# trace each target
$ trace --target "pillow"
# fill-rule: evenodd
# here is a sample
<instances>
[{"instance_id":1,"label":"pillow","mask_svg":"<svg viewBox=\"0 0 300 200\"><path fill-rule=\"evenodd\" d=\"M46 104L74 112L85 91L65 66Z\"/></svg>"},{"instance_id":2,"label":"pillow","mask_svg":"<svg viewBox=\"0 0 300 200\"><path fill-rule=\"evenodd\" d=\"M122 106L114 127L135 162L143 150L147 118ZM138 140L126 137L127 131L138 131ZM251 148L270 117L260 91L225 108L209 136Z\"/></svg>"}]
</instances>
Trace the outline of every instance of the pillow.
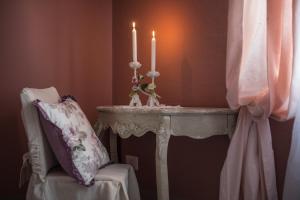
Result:
<instances>
[{"instance_id":1,"label":"pillow","mask_svg":"<svg viewBox=\"0 0 300 200\"><path fill-rule=\"evenodd\" d=\"M77 103L72 98L65 98L62 102L53 104L44 102L37 100L34 103L38 110L42 127L50 145L58 161L62 167L68 174L76 179L79 183L87 186L93 184L93 181L98 169L109 163L109 157L106 149L97 137L94 131L86 117Z\"/></svg>"}]
</instances>

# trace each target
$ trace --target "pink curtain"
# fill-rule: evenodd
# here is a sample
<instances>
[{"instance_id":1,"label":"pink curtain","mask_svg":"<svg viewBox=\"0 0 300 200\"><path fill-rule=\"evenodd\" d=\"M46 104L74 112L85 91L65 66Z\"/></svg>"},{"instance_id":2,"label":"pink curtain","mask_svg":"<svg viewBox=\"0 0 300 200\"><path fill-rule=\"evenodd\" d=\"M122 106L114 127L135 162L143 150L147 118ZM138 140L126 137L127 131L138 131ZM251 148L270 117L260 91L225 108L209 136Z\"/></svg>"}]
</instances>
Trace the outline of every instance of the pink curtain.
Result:
<instances>
[{"instance_id":1,"label":"pink curtain","mask_svg":"<svg viewBox=\"0 0 300 200\"><path fill-rule=\"evenodd\" d=\"M229 0L228 33L226 73L227 99L231 108L240 110L236 129L231 142L221 174L220 187L220 200L236 200L240 199L249 200L257 200L264 199L277 200L277 193L274 159L269 121L270 116L278 120L285 120L294 116L296 110L296 106L298 95L295 94L295 89L300 87L293 85L295 65L294 39L295 5L296 0Z\"/></svg>"}]
</instances>

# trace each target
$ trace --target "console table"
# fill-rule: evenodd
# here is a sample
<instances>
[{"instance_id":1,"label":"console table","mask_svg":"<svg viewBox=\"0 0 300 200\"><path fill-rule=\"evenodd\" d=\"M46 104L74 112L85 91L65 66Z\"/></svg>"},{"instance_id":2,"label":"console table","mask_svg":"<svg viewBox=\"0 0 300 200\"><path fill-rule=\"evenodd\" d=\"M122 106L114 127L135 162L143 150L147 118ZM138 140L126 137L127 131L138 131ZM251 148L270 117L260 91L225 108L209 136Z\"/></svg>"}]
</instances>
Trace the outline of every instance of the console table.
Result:
<instances>
[{"instance_id":1,"label":"console table","mask_svg":"<svg viewBox=\"0 0 300 200\"><path fill-rule=\"evenodd\" d=\"M197 139L201 139L216 135L229 135L233 134L235 127L237 115L238 113L227 108L197 108L174 106L148 107L110 106L112 107L97 107L97 111L99 112L99 117L95 125L96 131L98 135L103 134L103 130L109 128L113 129L110 135L110 151L112 160L118 162L117 145L117 134L122 138L127 138L132 135L139 137L148 132L156 133L156 176L158 200L169 200L168 172L167 161L168 142L171 135L176 136L186 136Z\"/></svg>"}]
</instances>

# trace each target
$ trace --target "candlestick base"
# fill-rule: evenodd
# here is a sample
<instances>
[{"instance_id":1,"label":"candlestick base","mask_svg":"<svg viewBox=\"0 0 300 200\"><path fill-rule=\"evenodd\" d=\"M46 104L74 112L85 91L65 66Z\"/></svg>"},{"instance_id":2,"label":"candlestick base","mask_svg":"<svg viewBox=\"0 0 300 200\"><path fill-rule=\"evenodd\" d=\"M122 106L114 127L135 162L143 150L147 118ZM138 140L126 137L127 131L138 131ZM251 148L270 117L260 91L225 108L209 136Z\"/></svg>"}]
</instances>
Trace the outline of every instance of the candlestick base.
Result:
<instances>
[{"instance_id":1,"label":"candlestick base","mask_svg":"<svg viewBox=\"0 0 300 200\"><path fill-rule=\"evenodd\" d=\"M131 67L134 71L134 74L132 78L132 85L133 83L131 94L130 93L131 100L129 104L129 106L142 106L141 100L140 99L138 93L140 89L140 75L139 77L136 70L142 66L138 61L133 61L129 63L130 69Z\"/></svg>"},{"instance_id":2,"label":"candlestick base","mask_svg":"<svg viewBox=\"0 0 300 200\"><path fill-rule=\"evenodd\" d=\"M136 107L142 106L142 104L138 94L136 93L137 94L133 94L131 98L131 100L129 106Z\"/></svg>"},{"instance_id":3,"label":"candlestick base","mask_svg":"<svg viewBox=\"0 0 300 200\"><path fill-rule=\"evenodd\" d=\"M159 75L160 77L160 73L156 71L152 71L152 70L148 72L147 75L149 77L152 79L152 83L149 84L147 90L148 88L149 94L149 96L147 101L147 105L152 107L154 106L158 106L160 105L158 99L159 97L160 99L160 96L156 94L155 90L156 88L155 81L155 77L156 79Z\"/></svg>"},{"instance_id":4,"label":"candlestick base","mask_svg":"<svg viewBox=\"0 0 300 200\"><path fill-rule=\"evenodd\" d=\"M147 106L154 107L155 106L159 106L160 105L158 99L154 96L156 95L149 95L147 102Z\"/></svg>"}]
</instances>

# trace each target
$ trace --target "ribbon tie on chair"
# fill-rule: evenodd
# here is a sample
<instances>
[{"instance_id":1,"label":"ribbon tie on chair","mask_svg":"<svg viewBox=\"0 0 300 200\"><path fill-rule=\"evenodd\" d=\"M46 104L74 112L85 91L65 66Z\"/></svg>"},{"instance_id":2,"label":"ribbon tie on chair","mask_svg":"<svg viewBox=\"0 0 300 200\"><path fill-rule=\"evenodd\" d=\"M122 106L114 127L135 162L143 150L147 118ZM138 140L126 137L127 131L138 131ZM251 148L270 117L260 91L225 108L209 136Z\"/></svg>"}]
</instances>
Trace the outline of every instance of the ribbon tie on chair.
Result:
<instances>
[{"instance_id":1,"label":"ribbon tie on chair","mask_svg":"<svg viewBox=\"0 0 300 200\"><path fill-rule=\"evenodd\" d=\"M21 188L29 179L31 175L32 171L31 169L30 156L29 152L28 152L24 154L23 155L22 160L23 160L21 169L20 173L19 182L19 188Z\"/></svg>"}]
</instances>

